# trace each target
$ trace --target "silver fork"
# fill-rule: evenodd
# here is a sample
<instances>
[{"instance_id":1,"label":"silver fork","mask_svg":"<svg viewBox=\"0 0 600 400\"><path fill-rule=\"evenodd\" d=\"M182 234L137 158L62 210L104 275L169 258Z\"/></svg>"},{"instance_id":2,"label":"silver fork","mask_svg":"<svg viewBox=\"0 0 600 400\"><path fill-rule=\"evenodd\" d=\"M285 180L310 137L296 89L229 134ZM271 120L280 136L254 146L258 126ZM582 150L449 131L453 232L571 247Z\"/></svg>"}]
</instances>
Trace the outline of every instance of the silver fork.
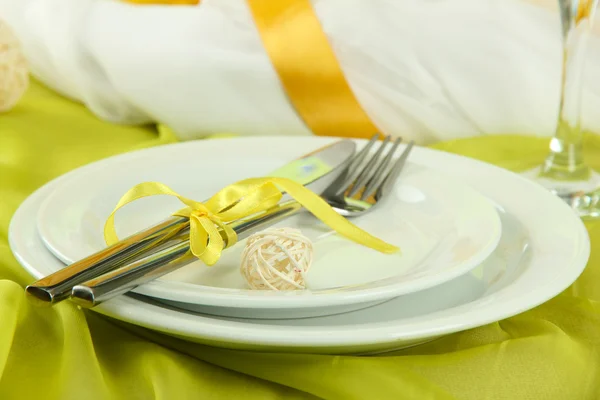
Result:
<instances>
[{"instance_id":1,"label":"silver fork","mask_svg":"<svg viewBox=\"0 0 600 400\"><path fill-rule=\"evenodd\" d=\"M395 161L394 156L401 141L400 137L392 141L389 135L382 141L372 156L371 151L380 138L378 134L373 136L366 146L352 159L345 172L320 195L337 213L346 217L354 217L370 211L383 200L393 187L413 146L413 142L410 142ZM196 257L191 254L187 236L180 236L179 243L140 260L73 287L70 299L83 307L90 308L118 295L122 294L195 261ZM240 241L250 235L302 211L303 208L295 199L282 203L265 212L250 216L230 223Z\"/></svg>"}]
</instances>

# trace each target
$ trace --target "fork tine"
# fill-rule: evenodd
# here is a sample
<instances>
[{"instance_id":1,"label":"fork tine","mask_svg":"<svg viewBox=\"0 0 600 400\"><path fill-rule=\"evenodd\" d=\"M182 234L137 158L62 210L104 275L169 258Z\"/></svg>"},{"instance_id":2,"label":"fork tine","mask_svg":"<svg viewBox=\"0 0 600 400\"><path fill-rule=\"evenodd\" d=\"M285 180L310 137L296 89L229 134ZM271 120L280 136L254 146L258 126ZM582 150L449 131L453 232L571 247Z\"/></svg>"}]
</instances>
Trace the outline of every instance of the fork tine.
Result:
<instances>
[{"instance_id":1,"label":"fork tine","mask_svg":"<svg viewBox=\"0 0 600 400\"><path fill-rule=\"evenodd\" d=\"M359 168L366 156L370 151L373 146L379 138L379 133L376 133L371 137L369 141L365 146L354 158L351 162L348 168L349 172L354 173L358 167Z\"/></svg>"},{"instance_id":2,"label":"fork tine","mask_svg":"<svg viewBox=\"0 0 600 400\"><path fill-rule=\"evenodd\" d=\"M385 179L378 190L382 196L389 192L392 188L404 166L407 159L414 145L414 141L411 141L406 147L385 178Z\"/></svg>"},{"instance_id":3,"label":"fork tine","mask_svg":"<svg viewBox=\"0 0 600 400\"><path fill-rule=\"evenodd\" d=\"M341 183L336 183L336 188L335 195L340 195L346 191L348 187L356 178L360 172L360 167L364 159L379 137L379 133L373 135L369 142L365 146L352 160L349 165Z\"/></svg>"},{"instance_id":4,"label":"fork tine","mask_svg":"<svg viewBox=\"0 0 600 400\"><path fill-rule=\"evenodd\" d=\"M347 195L348 197L352 197L362 189L364 188L364 184L368 182L371 178L373 176L373 172L379 164L380 159L384 149L386 148L388 143L391 139L391 136L388 135L380 145L375 154L369 158L367 163L358 176L353 184L351 189Z\"/></svg>"},{"instance_id":5,"label":"fork tine","mask_svg":"<svg viewBox=\"0 0 600 400\"><path fill-rule=\"evenodd\" d=\"M361 196L360 200L365 200L373 194L381 184L384 180L387 174L385 172L388 168L392 161L393 156L402 140L400 137L395 139L390 150L388 152L383 160L380 164L376 171L373 175L372 179L368 182L366 187Z\"/></svg>"}]
</instances>

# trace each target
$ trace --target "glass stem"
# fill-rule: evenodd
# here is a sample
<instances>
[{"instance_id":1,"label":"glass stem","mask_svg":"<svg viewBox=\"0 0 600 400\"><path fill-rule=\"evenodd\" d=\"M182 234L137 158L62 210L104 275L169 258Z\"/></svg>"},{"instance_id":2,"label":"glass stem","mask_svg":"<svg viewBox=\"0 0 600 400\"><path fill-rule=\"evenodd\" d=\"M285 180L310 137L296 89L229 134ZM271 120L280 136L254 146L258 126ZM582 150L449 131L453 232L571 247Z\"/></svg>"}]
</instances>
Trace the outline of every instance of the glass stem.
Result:
<instances>
[{"instance_id":1,"label":"glass stem","mask_svg":"<svg viewBox=\"0 0 600 400\"><path fill-rule=\"evenodd\" d=\"M555 134L550 144L550 153L542 167L541 176L549 179L565 181L574 181L585 180L589 178L591 171L584 161L583 156L583 133L581 127L581 103L587 42L596 5L598 0L559 0L562 29L563 56L561 88L558 123Z\"/></svg>"}]
</instances>

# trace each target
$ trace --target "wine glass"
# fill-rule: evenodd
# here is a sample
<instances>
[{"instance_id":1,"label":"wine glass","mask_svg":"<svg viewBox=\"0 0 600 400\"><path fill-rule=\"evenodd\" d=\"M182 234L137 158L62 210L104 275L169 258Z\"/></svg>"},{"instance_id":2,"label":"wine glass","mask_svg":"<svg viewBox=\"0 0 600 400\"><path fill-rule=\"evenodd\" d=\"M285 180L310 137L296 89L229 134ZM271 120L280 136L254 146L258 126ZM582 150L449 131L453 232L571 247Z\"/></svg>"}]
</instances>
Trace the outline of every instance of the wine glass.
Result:
<instances>
[{"instance_id":1,"label":"wine glass","mask_svg":"<svg viewBox=\"0 0 600 400\"><path fill-rule=\"evenodd\" d=\"M563 55L561 93L557 129L550 143L550 152L542 166L532 171L527 171L525 175L535 180L569 203L574 210L583 218L600 218L600 174L590 168L583 158L583 132L581 126L581 105L583 73L586 55L586 48L598 0L558 0L562 25Z\"/></svg>"}]
</instances>

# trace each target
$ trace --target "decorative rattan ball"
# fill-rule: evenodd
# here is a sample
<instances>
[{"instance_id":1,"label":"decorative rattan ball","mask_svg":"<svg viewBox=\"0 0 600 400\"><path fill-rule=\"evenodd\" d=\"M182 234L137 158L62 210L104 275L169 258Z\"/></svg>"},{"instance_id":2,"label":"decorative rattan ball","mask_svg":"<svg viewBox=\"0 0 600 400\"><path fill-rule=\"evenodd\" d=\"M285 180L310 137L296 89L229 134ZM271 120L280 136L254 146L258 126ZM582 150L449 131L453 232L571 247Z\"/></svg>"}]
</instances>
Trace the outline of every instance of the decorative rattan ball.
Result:
<instances>
[{"instance_id":1,"label":"decorative rattan ball","mask_svg":"<svg viewBox=\"0 0 600 400\"><path fill-rule=\"evenodd\" d=\"M29 73L26 59L21 48L21 46L16 37L6 23L0 20L0 112L8 111L18 102L25 92L27 88L29 80Z\"/></svg>"},{"instance_id":2,"label":"decorative rattan ball","mask_svg":"<svg viewBox=\"0 0 600 400\"><path fill-rule=\"evenodd\" d=\"M313 246L310 240L298 230L290 228L272 228L255 234L249 237L242 255L241 266L241 271L251 289L262 290L292 290L305 289L305 275L313 262Z\"/></svg>"}]
</instances>

